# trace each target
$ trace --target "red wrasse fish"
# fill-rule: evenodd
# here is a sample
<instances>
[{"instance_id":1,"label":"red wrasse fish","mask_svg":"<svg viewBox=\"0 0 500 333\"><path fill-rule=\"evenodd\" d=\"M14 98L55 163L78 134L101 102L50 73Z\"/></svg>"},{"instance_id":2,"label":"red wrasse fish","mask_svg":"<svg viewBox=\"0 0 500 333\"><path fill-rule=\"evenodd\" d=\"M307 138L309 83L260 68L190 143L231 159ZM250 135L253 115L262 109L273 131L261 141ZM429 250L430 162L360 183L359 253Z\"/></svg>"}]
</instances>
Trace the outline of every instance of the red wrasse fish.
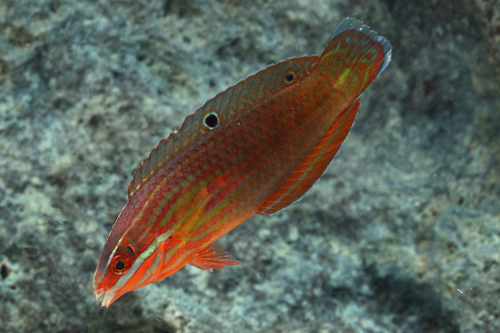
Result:
<instances>
[{"instance_id":1,"label":"red wrasse fish","mask_svg":"<svg viewBox=\"0 0 500 333\"><path fill-rule=\"evenodd\" d=\"M391 44L355 18L347 18L337 28L333 37L321 56L304 56L287 60L264 69L220 93L187 118L180 129L161 141L137 170L129 187L129 199L116 221L102 250L94 277L94 291L97 298L104 294L102 305L107 307L125 293L157 281L173 274L187 264L209 271L240 263L214 242L255 214L271 214L284 208L301 197L324 172L349 132L360 104L359 96L387 66L391 58Z\"/></svg>"}]
</instances>

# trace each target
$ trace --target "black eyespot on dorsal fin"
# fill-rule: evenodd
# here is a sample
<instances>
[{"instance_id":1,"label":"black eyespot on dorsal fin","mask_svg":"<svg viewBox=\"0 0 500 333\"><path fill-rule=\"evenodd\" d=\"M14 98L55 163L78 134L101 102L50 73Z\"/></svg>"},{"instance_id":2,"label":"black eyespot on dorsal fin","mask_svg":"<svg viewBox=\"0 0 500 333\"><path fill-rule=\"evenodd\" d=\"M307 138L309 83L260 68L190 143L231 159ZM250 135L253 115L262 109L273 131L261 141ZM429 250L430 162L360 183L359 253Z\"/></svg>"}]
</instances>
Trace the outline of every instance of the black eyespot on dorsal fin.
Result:
<instances>
[{"instance_id":1,"label":"black eyespot on dorsal fin","mask_svg":"<svg viewBox=\"0 0 500 333\"><path fill-rule=\"evenodd\" d=\"M212 129L218 126L219 124L219 119L217 113L213 112L209 112L204 118L204 124L207 128Z\"/></svg>"}]
</instances>

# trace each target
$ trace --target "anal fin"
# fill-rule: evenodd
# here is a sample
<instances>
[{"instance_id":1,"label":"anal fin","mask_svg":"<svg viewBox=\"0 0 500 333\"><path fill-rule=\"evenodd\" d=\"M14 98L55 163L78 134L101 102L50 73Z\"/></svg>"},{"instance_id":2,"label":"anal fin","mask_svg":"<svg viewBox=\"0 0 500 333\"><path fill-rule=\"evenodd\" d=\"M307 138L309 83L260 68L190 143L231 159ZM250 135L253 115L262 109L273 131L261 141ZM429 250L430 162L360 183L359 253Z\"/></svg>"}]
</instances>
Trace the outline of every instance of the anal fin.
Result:
<instances>
[{"instance_id":1,"label":"anal fin","mask_svg":"<svg viewBox=\"0 0 500 333\"><path fill-rule=\"evenodd\" d=\"M360 103L359 98L339 115L325 135L311 151L302 162L290 175L285 181L261 206L258 210L257 214L271 214L284 208L301 198L312 186L323 173L338 151L341 145L347 136L355 119Z\"/></svg>"},{"instance_id":2,"label":"anal fin","mask_svg":"<svg viewBox=\"0 0 500 333\"><path fill-rule=\"evenodd\" d=\"M205 270L212 272L214 268L215 269L220 269L224 268L224 266L240 264L241 262L235 259L217 243L213 243L198 253L190 262L191 265L200 269Z\"/></svg>"}]
</instances>

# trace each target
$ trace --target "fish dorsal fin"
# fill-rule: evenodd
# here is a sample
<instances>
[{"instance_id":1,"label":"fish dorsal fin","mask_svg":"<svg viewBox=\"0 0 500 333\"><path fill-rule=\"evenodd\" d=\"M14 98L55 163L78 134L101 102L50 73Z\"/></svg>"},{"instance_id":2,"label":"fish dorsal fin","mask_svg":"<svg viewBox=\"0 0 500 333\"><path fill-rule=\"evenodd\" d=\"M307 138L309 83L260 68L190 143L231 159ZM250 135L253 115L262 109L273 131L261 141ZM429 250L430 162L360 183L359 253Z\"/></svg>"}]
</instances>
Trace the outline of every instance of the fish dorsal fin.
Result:
<instances>
[{"instance_id":1,"label":"fish dorsal fin","mask_svg":"<svg viewBox=\"0 0 500 333\"><path fill-rule=\"evenodd\" d=\"M376 32L371 30L369 26L363 24L363 22L356 19L348 17L339 24L335 31L332 39L323 52L322 57L329 53L333 53L335 57L342 63L348 60L349 65L357 65L365 70L377 67L376 62L381 63L381 66L375 75L376 76L380 75L387 66L391 60L392 54L392 47L388 40L382 36L377 36ZM373 61L369 62L371 66L365 65L367 59L366 55L377 54L377 48L374 44L375 42L383 48L383 52L380 53L380 57L376 57ZM371 43L371 47L366 47L370 45ZM368 81L373 81L373 79Z\"/></svg>"},{"instance_id":2,"label":"fish dorsal fin","mask_svg":"<svg viewBox=\"0 0 500 333\"><path fill-rule=\"evenodd\" d=\"M308 75L319 59L319 56L302 56L304 57L293 58L270 66L250 76L224 91L219 93L192 114L187 117L179 130L174 132L168 137L160 141L158 145L142 163L140 167L135 171L133 180L128 187L129 199L163 166L167 164L183 148L211 130L223 124L232 117L251 106L291 85L299 82ZM210 118L211 122L204 122ZM207 125L215 125L210 127Z\"/></svg>"},{"instance_id":3,"label":"fish dorsal fin","mask_svg":"<svg viewBox=\"0 0 500 333\"><path fill-rule=\"evenodd\" d=\"M358 99L339 115L324 136L305 158L301 163L289 176L285 181L261 206L258 210L257 214L271 214L284 208L301 198L324 172L329 164L336 154L349 132L356 116L360 103Z\"/></svg>"},{"instance_id":4,"label":"fish dorsal fin","mask_svg":"<svg viewBox=\"0 0 500 333\"><path fill-rule=\"evenodd\" d=\"M224 268L224 266L240 264L241 262L235 259L217 243L213 243L198 253L190 262L191 265L200 269L209 271L213 272L213 269L220 269Z\"/></svg>"}]
</instances>

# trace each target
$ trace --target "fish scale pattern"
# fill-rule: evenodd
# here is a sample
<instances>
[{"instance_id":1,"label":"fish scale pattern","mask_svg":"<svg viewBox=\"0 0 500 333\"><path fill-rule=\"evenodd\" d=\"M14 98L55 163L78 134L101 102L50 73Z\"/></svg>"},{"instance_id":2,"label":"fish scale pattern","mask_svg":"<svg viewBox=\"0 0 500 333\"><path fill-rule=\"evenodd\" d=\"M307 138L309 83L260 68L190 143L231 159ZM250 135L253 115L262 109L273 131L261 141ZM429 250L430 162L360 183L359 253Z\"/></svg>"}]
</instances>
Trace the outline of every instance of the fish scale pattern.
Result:
<instances>
[{"instance_id":1,"label":"fish scale pattern","mask_svg":"<svg viewBox=\"0 0 500 333\"><path fill-rule=\"evenodd\" d=\"M287 60L271 66L239 82L235 85L220 93L206 103L191 115L186 118L180 129L161 141L158 145L142 163L140 167L135 171L133 179L128 188L129 199L135 194L140 187L183 149L192 142L210 131L203 123L204 117L212 111L218 114L221 126L226 121L251 106L292 84L298 84L303 78L307 77L318 60L318 56L307 56ZM293 82L287 83L284 78L291 73L295 76Z\"/></svg>"},{"instance_id":2,"label":"fish scale pattern","mask_svg":"<svg viewBox=\"0 0 500 333\"><path fill-rule=\"evenodd\" d=\"M290 116L285 107L280 110L271 114L258 111L246 113L244 119L235 118L233 126L229 126L223 131L214 131L188 151L184 152L169 165L165 172L160 173L148 182L147 189L138 192L138 197L150 197L162 179L169 178L169 183L155 193L155 197L151 201L161 202L159 206L165 207L157 213L149 210L147 214L154 217L152 224L163 225L165 229L170 228L175 219L162 223L171 207L182 197L182 191L190 191L186 187L186 178L192 177L191 186L203 186L210 184L208 188L215 206L231 198L233 203L241 203L241 207L232 208L244 212L246 206L255 208L264 198L263 193L267 193L272 190L273 179L282 178L286 175L284 166L293 163L299 163L301 158L306 152L302 145L306 135L297 135L294 140L287 137L284 125ZM218 183L213 181L218 174L226 186L218 188ZM226 218L220 215L216 223L223 223ZM163 203L164 193L168 193L169 200ZM282 145L283 137L288 144ZM163 230L154 230L155 234ZM262 162L255 163L256 159ZM186 207L181 211L190 209ZM191 201L187 200L186 205Z\"/></svg>"}]
</instances>

